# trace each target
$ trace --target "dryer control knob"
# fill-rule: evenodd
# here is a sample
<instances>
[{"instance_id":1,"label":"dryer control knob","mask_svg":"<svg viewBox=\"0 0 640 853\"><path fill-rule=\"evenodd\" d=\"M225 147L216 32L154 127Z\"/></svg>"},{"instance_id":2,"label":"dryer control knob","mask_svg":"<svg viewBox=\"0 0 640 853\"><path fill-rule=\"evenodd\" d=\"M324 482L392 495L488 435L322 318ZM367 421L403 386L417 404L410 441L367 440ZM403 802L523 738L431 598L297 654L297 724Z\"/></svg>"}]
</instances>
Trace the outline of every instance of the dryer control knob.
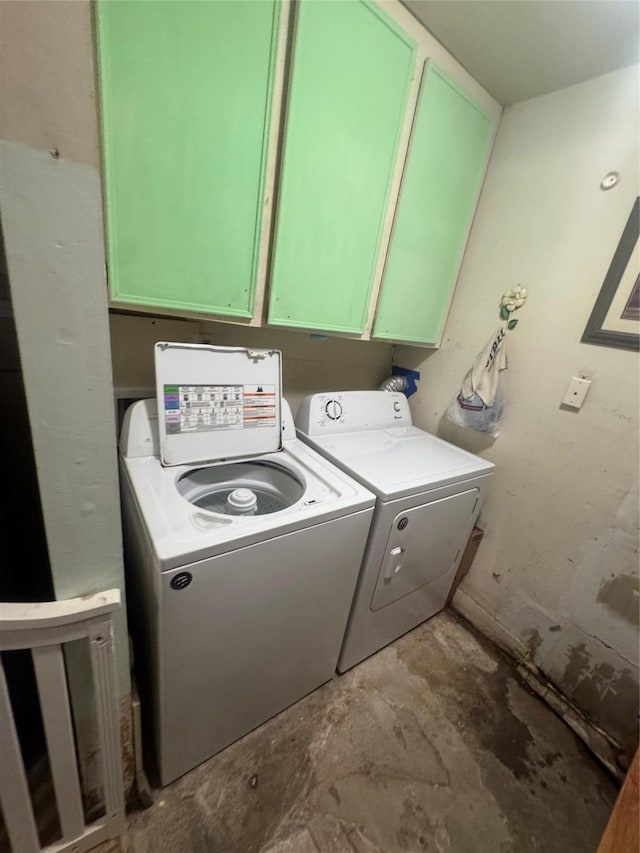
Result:
<instances>
[{"instance_id":1,"label":"dryer control knob","mask_svg":"<svg viewBox=\"0 0 640 853\"><path fill-rule=\"evenodd\" d=\"M326 404L325 411L328 417L333 420L337 420L341 417L343 412L341 403L336 400L329 400Z\"/></svg>"}]
</instances>

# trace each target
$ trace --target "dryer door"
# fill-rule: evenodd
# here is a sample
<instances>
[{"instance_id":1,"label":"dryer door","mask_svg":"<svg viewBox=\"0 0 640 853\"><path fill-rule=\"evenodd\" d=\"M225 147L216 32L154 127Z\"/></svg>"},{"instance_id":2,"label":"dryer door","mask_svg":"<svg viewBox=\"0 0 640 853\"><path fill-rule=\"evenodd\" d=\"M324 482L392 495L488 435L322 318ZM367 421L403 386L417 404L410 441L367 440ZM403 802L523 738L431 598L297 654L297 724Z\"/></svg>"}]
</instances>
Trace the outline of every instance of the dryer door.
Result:
<instances>
[{"instance_id":1,"label":"dryer door","mask_svg":"<svg viewBox=\"0 0 640 853\"><path fill-rule=\"evenodd\" d=\"M478 488L470 490L405 510L394 518L370 607L375 612L433 581L453 568L465 544L464 535L469 525L479 497Z\"/></svg>"}]
</instances>

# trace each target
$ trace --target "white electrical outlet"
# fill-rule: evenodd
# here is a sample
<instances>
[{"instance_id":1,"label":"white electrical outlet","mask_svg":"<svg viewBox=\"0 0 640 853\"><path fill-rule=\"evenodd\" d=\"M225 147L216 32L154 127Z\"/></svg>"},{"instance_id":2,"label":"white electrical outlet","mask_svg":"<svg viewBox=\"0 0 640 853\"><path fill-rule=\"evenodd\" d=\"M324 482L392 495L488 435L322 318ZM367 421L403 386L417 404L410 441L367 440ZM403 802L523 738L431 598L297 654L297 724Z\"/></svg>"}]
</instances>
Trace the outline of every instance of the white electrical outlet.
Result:
<instances>
[{"instance_id":1,"label":"white electrical outlet","mask_svg":"<svg viewBox=\"0 0 640 853\"><path fill-rule=\"evenodd\" d=\"M562 400L562 405L578 410L581 408L591 385L591 380L587 378L573 376Z\"/></svg>"}]
</instances>

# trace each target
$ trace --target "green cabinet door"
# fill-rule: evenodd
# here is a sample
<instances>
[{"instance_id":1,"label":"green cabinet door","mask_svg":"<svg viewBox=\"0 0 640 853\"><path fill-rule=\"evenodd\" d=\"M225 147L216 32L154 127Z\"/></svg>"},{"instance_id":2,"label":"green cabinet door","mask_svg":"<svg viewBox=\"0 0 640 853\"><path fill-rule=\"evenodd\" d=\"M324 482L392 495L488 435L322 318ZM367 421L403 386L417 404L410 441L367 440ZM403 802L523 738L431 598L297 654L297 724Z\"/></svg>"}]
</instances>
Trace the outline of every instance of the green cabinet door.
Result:
<instances>
[{"instance_id":1,"label":"green cabinet door","mask_svg":"<svg viewBox=\"0 0 640 853\"><path fill-rule=\"evenodd\" d=\"M97 10L108 248L108 273L112 302L243 317L252 317L262 222L265 171L280 10L279 0L217 0L211 3L188 0L99 0Z\"/></svg>"},{"instance_id":2,"label":"green cabinet door","mask_svg":"<svg viewBox=\"0 0 640 853\"><path fill-rule=\"evenodd\" d=\"M429 61L423 80L398 202L374 325L374 337L402 341L435 344L439 342L490 150L495 120L453 82L442 70Z\"/></svg>"},{"instance_id":3,"label":"green cabinet door","mask_svg":"<svg viewBox=\"0 0 640 853\"><path fill-rule=\"evenodd\" d=\"M415 61L416 44L376 4L354 0L317 1L301 0L298 10L271 281L269 324L360 334L364 332L382 230Z\"/></svg>"}]
</instances>

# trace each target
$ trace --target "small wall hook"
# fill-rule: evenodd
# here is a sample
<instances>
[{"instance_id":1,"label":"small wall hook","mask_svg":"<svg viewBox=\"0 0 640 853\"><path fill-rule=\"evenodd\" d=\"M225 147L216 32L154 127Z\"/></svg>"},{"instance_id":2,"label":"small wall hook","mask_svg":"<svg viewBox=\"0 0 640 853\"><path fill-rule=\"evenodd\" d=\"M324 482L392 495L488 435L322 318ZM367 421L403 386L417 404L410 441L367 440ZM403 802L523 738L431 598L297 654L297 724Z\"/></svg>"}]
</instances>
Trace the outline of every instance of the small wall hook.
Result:
<instances>
[{"instance_id":1,"label":"small wall hook","mask_svg":"<svg viewBox=\"0 0 640 853\"><path fill-rule=\"evenodd\" d=\"M611 171L605 175L600 184L600 188L605 191L611 189L617 185L619 181L619 173L616 171Z\"/></svg>"}]
</instances>

